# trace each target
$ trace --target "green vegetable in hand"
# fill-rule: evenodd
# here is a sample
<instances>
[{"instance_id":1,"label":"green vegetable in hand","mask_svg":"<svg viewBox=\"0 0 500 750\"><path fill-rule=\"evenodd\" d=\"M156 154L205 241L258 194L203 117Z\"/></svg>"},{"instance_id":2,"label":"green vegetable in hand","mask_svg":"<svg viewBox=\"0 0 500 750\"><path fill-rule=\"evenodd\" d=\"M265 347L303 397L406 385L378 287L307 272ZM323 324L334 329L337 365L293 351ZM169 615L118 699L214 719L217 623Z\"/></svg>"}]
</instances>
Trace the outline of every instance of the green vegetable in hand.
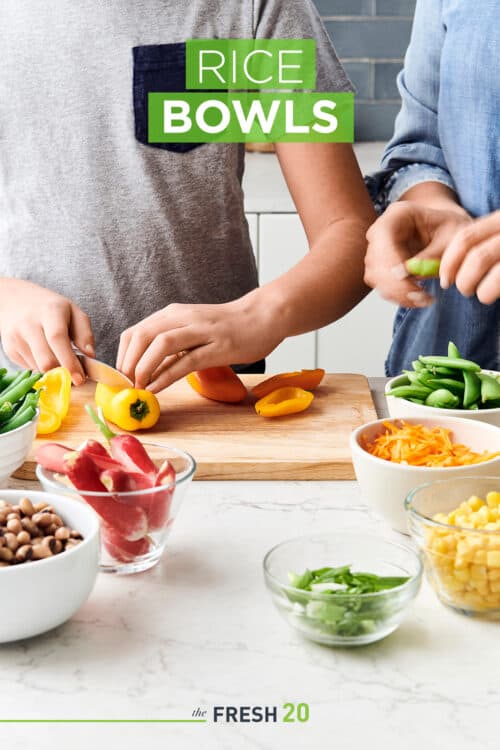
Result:
<instances>
[{"instance_id":1,"label":"green vegetable in hand","mask_svg":"<svg viewBox=\"0 0 500 750\"><path fill-rule=\"evenodd\" d=\"M409 274L413 276L426 277L433 277L438 276L441 262L439 259L430 259L416 258L417 257L409 259L406 263L406 269Z\"/></svg>"}]
</instances>

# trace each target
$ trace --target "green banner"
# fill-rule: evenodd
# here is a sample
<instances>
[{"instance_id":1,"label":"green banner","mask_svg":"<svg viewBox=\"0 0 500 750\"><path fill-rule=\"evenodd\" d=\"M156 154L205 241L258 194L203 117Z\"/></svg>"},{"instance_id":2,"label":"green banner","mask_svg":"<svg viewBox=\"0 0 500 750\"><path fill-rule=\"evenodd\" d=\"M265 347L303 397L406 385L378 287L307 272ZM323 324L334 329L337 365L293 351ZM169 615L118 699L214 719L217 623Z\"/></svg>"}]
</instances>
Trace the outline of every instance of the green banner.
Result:
<instances>
[{"instance_id":1,"label":"green banner","mask_svg":"<svg viewBox=\"0 0 500 750\"><path fill-rule=\"evenodd\" d=\"M197 39L186 41L186 89L191 90L226 90L230 89L257 90L263 89L292 90L314 90L316 86L316 42L312 39L265 40L245 39L220 39L210 40Z\"/></svg>"},{"instance_id":2,"label":"green banner","mask_svg":"<svg viewBox=\"0 0 500 750\"><path fill-rule=\"evenodd\" d=\"M354 142L354 95L350 93L295 93L229 92L209 94L205 93L149 93L149 126L148 139L150 143L178 143L307 142Z\"/></svg>"}]
</instances>

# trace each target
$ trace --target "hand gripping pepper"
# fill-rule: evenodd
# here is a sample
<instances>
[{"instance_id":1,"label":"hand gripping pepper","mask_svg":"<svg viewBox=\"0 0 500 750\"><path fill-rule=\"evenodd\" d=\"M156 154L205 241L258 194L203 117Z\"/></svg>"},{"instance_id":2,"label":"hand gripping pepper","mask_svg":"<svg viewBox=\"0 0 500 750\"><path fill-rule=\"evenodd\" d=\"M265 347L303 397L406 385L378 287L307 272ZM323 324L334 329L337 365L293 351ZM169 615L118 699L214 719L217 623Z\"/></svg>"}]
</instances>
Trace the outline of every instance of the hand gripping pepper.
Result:
<instances>
[{"instance_id":1,"label":"hand gripping pepper","mask_svg":"<svg viewBox=\"0 0 500 750\"><path fill-rule=\"evenodd\" d=\"M35 390L40 391L38 406L40 411L39 421L37 427L37 434L51 434L59 429L64 418L66 417L69 410L71 394L71 376L69 371L63 367L57 367L44 374L33 386Z\"/></svg>"},{"instance_id":2,"label":"hand gripping pepper","mask_svg":"<svg viewBox=\"0 0 500 750\"><path fill-rule=\"evenodd\" d=\"M99 383L96 388L95 399L97 406L102 408L105 418L124 430L129 431L152 428L158 421L160 416L160 408L158 400L154 394L149 391L131 388L123 389L109 386Z\"/></svg>"},{"instance_id":3,"label":"hand gripping pepper","mask_svg":"<svg viewBox=\"0 0 500 750\"><path fill-rule=\"evenodd\" d=\"M257 399L261 399L270 393L278 389L286 387L295 387L310 391L319 386L325 374L325 370L319 368L312 370L305 370L287 373L278 374L263 381L253 388L251 392Z\"/></svg>"},{"instance_id":4,"label":"hand gripping pepper","mask_svg":"<svg viewBox=\"0 0 500 750\"><path fill-rule=\"evenodd\" d=\"M312 393L301 388L289 387L277 389L258 401L255 405L255 410L260 416L267 417L276 417L299 413L306 410L310 405L315 397Z\"/></svg>"}]
</instances>

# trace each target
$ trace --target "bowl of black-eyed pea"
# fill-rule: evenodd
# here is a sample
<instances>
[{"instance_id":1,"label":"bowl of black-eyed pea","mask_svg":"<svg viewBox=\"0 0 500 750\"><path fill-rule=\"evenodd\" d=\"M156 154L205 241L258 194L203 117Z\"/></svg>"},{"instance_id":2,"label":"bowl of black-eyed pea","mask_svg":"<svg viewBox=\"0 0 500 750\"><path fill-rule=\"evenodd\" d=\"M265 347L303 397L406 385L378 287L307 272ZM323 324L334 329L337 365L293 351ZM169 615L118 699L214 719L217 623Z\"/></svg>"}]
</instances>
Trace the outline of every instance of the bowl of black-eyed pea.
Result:
<instances>
[{"instance_id":1,"label":"bowl of black-eyed pea","mask_svg":"<svg viewBox=\"0 0 500 750\"><path fill-rule=\"evenodd\" d=\"M15 606L2 608L0 620L0 644L38 635L60 625L73 616L91 594L97 576L99 555L99 519L90 507L72 498L40 492L0 490L0 599L5 602L15 602Z\"/></svg>"}]
</instances>

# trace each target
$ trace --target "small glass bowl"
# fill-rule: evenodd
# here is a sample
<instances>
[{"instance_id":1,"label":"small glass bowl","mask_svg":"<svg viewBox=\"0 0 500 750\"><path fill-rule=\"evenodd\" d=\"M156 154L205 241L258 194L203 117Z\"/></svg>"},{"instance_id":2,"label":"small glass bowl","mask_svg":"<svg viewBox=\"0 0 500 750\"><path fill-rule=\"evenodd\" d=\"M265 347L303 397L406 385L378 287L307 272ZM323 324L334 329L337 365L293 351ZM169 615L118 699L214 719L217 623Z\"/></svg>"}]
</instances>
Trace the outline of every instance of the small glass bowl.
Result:
<instances>
[{"instance_id":1,"label":"small glass bowl","mask_svg":"<svg viewBox=\"0 0 500 750\"><path fill-rule=\"evenodd\" d=\"M426 576L439 599L442 603L463 614L492 619L500 619L500 530L468 528L433 520L436 514L448 514L473 496L485 500L488 492L500 492L500 478L475 476L455 478L429 483L416 488L408 494L405 504L408 515L410 532L422 552ZM500 519L500 506L497 513Z\"/></svg>"},{"instance_id":2,"label":"small glass bowl","mask_svg":"<svg viewBox=\"0 0 500 750\"><path fill-rule=\"evenodd\" d=\"M354 531L346 531L302 537L283 542L269 551L263 562L265 580L275 606L291 627L310 640L331 646L356 646L368 644L385 638L401 624L408 606L416 596L420 587L423 569L418 554L409 547L371 534ZM353 572L360 571L387 576L402 576L410 578L407 582L393 589L369 594L338 594L334 596L299 589L289 585L288 572L302 574L306 569L313 570L321 568L342 566L351 563Z\"/></svg>"},{"instance_id":3,"label":"small glass bowl","mask_svg":"<svg viewBox=\"0 0 500 750\"><path fill-rule=\"evenodd\" d=\"M160 443L142 442L157 467L167 459L172 463L176 472L175 483L133 492L116 493L113 497L107 492L86 492L84 496L63 476L38 466L35 474L46 492L61 494L80 499L98 509L100 503L110 503L105 509L107 523L101 517L101 544L100 569L105 572L128 574L142 572L154 566L160 559L164 551L169 534L187 489L192 480L196 467L194 457L183 451ZM117 513L116 518L120 528L109 522L110 508Z\"/></svg>"}]
</instances>

